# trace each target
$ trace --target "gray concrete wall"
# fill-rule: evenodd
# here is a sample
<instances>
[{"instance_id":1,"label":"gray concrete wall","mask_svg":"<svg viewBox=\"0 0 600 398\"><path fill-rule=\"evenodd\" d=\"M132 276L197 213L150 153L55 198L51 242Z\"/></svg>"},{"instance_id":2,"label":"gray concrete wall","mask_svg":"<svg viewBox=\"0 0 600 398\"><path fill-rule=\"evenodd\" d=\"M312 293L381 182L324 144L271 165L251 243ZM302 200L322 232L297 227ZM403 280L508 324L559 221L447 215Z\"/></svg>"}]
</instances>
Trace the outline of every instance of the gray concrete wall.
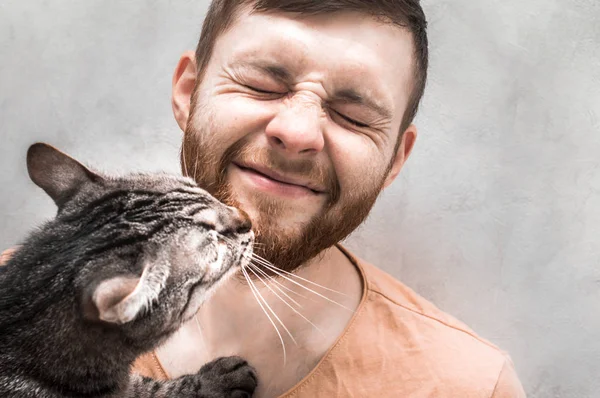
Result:
<instances>
[{"instance_id":1,"label":"gray concrete wall","mask_svg":"<svg viewBox=\"0 0 600 398\"><path fill-rule=\"evenodd\" d=\"M477 332L510 352L530 397L598 397L600 386L600 4L595 0L453 0L423 0L430 21L431 79L418 121L421 133L412 158L397 182L381 198L368 221L347 244L360 255L382 267L449 312L471 325ZM0 248L16 244L28 229L55 212L52 203L27 178L23 160L27 146L37 140L47 141L107 171L154 170L178 171L177 156L180 134L170 111L170 77L181 52L194 46L208 1L0 0Z\"/></svg>"}]
</instances>

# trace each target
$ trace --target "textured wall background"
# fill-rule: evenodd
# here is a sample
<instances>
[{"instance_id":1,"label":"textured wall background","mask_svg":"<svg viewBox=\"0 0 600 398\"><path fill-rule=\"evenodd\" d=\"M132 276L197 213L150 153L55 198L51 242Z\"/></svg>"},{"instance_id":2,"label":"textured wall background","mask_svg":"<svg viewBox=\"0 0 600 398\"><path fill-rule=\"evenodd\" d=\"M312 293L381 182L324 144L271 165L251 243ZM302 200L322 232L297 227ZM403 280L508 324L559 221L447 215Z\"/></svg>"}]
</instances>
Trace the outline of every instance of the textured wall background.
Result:
<instances>
[{"instance_id":1,"label":"textured wall background","mask_svg":"<svg viewBox=\"0 0 600 398\"><path fill-rule=\"evenodd\" d=\"M349 240L349 245L360 255L387 270L450 313L470 324L476 331L510 352L530 397L598 397L600 386L600 4L596 0L423 0L430 23L431 79L418 121L420 135L413 155L398 181L382 196L368 222ZM32 141L43 140L108 171L153 170L178 171L177 156L180 134L170 111L170 77L181 52L194 46L208 1L0 0L0 248L14 245L34 224L54 214L53 204L28 180L24 165L25 150Z\"/></svg>"}]
</instances>

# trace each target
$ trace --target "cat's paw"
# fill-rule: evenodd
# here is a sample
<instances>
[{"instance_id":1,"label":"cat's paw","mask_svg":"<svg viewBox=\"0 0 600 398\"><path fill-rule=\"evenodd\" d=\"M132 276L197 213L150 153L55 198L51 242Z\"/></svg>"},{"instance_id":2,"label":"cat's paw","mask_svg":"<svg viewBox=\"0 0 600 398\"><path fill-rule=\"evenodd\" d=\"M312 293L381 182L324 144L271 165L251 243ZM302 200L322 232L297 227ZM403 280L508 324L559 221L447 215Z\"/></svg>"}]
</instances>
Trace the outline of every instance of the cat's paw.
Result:
<instances>
[{"instance_id":1,"label":"cat's paw","mask_svg":"<svg viewBox=\"0 0 600 398\"><path fill-rule=\"evenodd\" d=\"M252 396L257 385L257 378L255 370L242 358L234 356L220 358L208 363L201 368L198 373L202 381L202 390L211 392L207 396L211 398L248 398Z\"/></svg>"}]
</instances>

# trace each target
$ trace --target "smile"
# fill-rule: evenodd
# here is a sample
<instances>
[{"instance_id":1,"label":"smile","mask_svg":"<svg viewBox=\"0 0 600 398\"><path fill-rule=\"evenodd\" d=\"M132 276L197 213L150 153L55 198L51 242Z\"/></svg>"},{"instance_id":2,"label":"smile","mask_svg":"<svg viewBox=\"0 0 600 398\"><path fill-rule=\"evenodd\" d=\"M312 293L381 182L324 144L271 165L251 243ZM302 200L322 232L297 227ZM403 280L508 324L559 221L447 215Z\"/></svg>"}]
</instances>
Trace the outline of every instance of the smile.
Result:
<instances>
[{"instance_id":1,"label":"smile","mask_svg":"<svg viewBox=\"0 0 600 398\"><path fill-rule=\"evenodd\" d=\"M314 189L305 185L279 175L270 171L258 170L233 163L232 165L241 175L246 182L261 190L287 197L301 197L321 195L325 193L323 189Z\"/></svg>"}]
</instances>

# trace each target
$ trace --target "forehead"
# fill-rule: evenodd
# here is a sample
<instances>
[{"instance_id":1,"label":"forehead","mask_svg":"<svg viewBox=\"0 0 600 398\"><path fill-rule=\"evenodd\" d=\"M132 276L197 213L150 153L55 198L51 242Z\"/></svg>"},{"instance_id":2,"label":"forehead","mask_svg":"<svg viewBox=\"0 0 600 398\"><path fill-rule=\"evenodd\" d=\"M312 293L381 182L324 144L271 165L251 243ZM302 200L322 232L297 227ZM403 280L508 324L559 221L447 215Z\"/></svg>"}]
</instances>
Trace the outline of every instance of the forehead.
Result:
<instances>
[{"instance_id":1,"label":"forehead","mask_svg":"<svg viewBox=\"0 0 600 398\"><path fill-rule=\"evenodd\" d=\"M349 12L305 17L298 17L290 14L272 13L242 13L228 31L217 40L213 55L218 64L227 65L237 62L266 61L284 66L300 84L304 79L322 82L326 91L342 88L360 88L385 102L397 113L402 113L406 105L410 91L413 73L413 46L410 32L391 24L381 22L360 13Z\"/></svg>"}]
</instances>

